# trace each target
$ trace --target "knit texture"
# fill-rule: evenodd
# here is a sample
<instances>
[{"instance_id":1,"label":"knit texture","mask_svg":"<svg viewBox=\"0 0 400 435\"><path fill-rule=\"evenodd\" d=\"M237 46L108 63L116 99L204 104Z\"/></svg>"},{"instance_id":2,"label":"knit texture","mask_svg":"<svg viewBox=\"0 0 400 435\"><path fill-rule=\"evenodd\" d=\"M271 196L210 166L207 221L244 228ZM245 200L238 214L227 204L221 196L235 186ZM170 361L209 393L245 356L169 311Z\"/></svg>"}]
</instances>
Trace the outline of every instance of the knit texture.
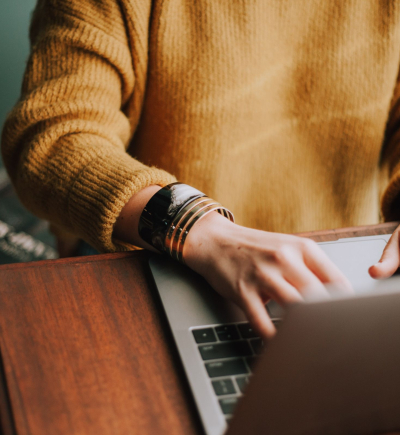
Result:
<instances>
[{"instance_id":1,"label":"knit texture","mask_svg":"<svg viewBox=\"0 0 400 435\"><path fill-rule=\"evenodd\" d=\"M400 2L394 1L359 0L336 2L321 0L277 1L151 0L39 0L31 26L32 51L27 66L20 100L7 119L2 136L2 152L5 165L23 203L33 212L85 240L101 251L128 249L112 239L113 226L123 206L134 193L151 184L164 185L177 179L198 188L230 209L239 224L271 231L294 232L379 222L381 205L384 219L400 219L400 87L397 80L400 61Z\"/></svg>"}]
</instances>

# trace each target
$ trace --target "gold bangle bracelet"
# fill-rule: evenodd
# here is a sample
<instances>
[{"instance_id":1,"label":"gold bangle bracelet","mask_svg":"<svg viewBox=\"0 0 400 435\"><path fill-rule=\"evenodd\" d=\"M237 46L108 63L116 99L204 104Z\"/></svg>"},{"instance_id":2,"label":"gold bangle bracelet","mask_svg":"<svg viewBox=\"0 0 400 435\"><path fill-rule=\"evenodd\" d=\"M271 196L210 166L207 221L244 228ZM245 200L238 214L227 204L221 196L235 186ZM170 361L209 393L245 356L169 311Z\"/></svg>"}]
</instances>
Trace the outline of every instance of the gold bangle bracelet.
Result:
<instances>
[{"instance_id":1,"label":"gold bangle bracelet","mask_svg":"<svg viewBox=\"0 0 400 435\"><path fill-rule=\"evenodd\" d=\"M227 213L229 221L234 222L234 217L232 213L221 205L217 203L217 204L213 206L205 207L195 216L187 223L186 227L182 233L181 237L179 241L176 253L176 259L182 263L185 264L183 257L183 250L185 242L190 230L194 225L197 222L208 214L214 211L218 212L225 217Z\"/></svg>"},{"instance_id":2,"label":"gold bangle bracelet","mask_svg":"<svg viewBox=\"0 0 400 435\"><path fill-rule=\"evenodd\" d=\"M214 200L206 196L202 196L194 199L187 204L174 216L167 229L164 240L164 252L174 259L179 261L184 264L183 255L183 250L185 241L190 230L196 222L209 213L213 211L216 211L226 218L233 222L235 221L233 215L230 211Z\"/></svg>"},{"instance_id":3,"label":"gold bangle bracelet","mask_svg":"<svg viewBox=\"0 0 400 435\"><path fill-rule=\"evenodd\" d=\"M177 232L173 241L174 242L173 249L173 258L178 259L178 254L181 242L182 235L187 231L187 228L193 220L197 220L196 218L201 215L207 210L213 207L217 209L220 205L214 201L209 204L205 204L192 214L189 215L185 223L179 224L180 229L179 233Z\"/></svg>"},{"instance_id":4,"label":"gold bangle bracelet","mask_svg":"<svg viewBox=\"0 0 400 435\"><path fill-rule=\"evenodd\" d=\"M164 246L166 247L166 250L171 252L168 246L172 246L172 242L176 233L179 228L179 225L181 221L189 212L194 211L193 209L201 204L206 202L208 203L212 200L205 196L196 199L192 201L184 207L178 213L173 219L170 225L167 230L165 238Z\"/></svg>"},{"instance_id":5,"label":"gold bangle bracelet","mask_svg":"<svg viewBox=\"0 0 400 435\"><path fill-rule=\"evenodd\" d=\"M215 204L208 207L204 207L200 212L189 221L183 230L176 246L176 250L174 252L176 260L183 262L183 250L186 239L190 229L192 228L194 224L209 212L219 209L219 204Z\"/></svg>"},{"instance_id":6,"label":"gold bangle bracelet","mask_svg":"<svg viewBox=\"0 0 400 435\"><path fill-rule=\"evenodd\" d=\"M182 234L191 220L207 207L218 205L218 203L212 200L211 200L206 203L200 204L192 210L192 212L187 215L184 220L181 220L178 225L178 229L176 232L174 237L171 242L171 252L175 252L178 250L179 242Z\"/></svg>"},{"instance_id":7,"label":"gold bangle bracelet","mask_svg":"<svg viewBox=\"0 0 400 435\"><path fill-rule=\"evenodd\" d=\"M189 218L205 205L207 205L216 202L207 197L203 197L195 200L190 203L180 211L171 224L167 231L167 232L164 244L166 250L168 254L172 256L173 249L174 245L178 239L179 235L186 223Z\"/></svg>"}]
</instances>

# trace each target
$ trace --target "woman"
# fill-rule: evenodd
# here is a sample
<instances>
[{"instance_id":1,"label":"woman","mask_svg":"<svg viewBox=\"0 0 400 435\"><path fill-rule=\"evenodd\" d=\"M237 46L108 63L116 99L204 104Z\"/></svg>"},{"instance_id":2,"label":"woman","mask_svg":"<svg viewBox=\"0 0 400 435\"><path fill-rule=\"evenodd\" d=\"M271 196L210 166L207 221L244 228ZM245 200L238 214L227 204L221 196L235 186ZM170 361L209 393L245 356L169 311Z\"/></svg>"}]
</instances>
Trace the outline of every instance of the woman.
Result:
<instances>
[{"instance_id":1,"label":"woman","mask_svg":"<svg viewBox=\"0 0 400 435\"><path fill-rule=\"evenodd\" d=\"M151 218L142 216L146 204L171 190L161 188L178 180L207 194L235 214L237 224L218 213L204 214L185 235L181 260L205 277L217 291L239 304L264 339L273 336L275 330L263 306L270 297L284 305L301 300L311 292L325 295L324 283L333 283L350 292L350 283L313 242L282 233L379 222L380 201L384 220L398 219L399 162L398 129L400 88L397 82L400 48L400 11L398 2L355 1L334 3L318 0L304 2L276 1L221 2L208 0L141 1L125 0L39 0L31 26L32 47L20 100L5 123L2 141L3 160L22 201L28 208L61 229L82 238L100 251L127 250L138 246L154 250ZM398 234L396 230L379 264L369 269L373 278L389 277L399 265ZM165 219L172 226L174 215Z\"/></svg>"}]
</instances>

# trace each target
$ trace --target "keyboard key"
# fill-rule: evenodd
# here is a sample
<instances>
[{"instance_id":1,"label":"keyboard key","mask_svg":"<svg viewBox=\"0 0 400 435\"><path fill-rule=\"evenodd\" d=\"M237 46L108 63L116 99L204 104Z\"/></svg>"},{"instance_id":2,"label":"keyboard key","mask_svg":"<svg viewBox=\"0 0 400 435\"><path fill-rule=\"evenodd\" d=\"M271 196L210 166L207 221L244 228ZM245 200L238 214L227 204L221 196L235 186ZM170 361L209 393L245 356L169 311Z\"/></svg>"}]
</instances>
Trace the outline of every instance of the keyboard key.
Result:
<instances>
[{"instance_id":1,"label":"keyboard key","mask_svg":"<svg viewBox=\"0 0 400 435\"><path fill-rule=\"evenodd\" d=\"M206 363L206 369L210 378L243 374L247 374L249 372L243 360L241 359L233 359L235 360L220 361L216 362Z\"/></svg>"},{"instance_id":2,"label":"keyboard key","mask_svg":"<svg viewBox=\"0 0 400 435\"><path fill-rule=\"evenodd\" d=\"M237 326L242 337L242 338L246 339L253 338L258 338L258 334L255 333L255 332L249 323L241 323L243 324L238 324Z\"/></svg>"},{"instance_id":3,"label":"keyboard key","mask_svg":"<svg viewBox=\"0 0 400 435\"><path fill-rule=\"evenodd\" d=\"M235 379L238 386L241 392L243 393L249 381L249 377L247 376L243 377L236 377Z\"/></svg>"},{"instance_id":4,"label":"keyboard key","mask_svg":"<svg viewBox=\"0 0 400 435\"><path fill-rule=\"evenodd\" d=\"M250 343L252 347L255 354L257 355L261 354L262 350L263 350L264 344L260 338L256 338L258 339L254 339L250 340Z\"/></svg>"},{"instance_id":5,"label":"keyboard key","mask_svg":"<svg viewBox=\"0 0 400 435\"><path fill-rule=\"evenodd\" d=\"M225 325L217 327L216 326L215 330L217 334L220 341L227 341L236 340L240 339L237 329L235 325Z\"/></svg>"},{"instance_id":6,"label":"keyboard key","mask_svg":"<svg viewBox=\"0 0 400 435\"><path fill-rule=\"evenodd\" d=\"M228 398L220 399L219 402L223 413L226 414L233 414L233 412L238 402L239 398L235 397L232 397Z\"/></svg>"},{"instance_id":7,"label":"keyboard key","mask_svg":"<svg viewBox=\"0 0 400 435\"><path fill-rule=\"evenodd\" d=\"M203 360L219 359L235 357L243 357L252 355L252 351L247 341L238 341L234 342L219 343L199 346L199 350Z\"/></svg>"},{"instance_id":8,"label":"keyboard key","mask_svg":"<svg viewBox=\"0 0 400 435\"><path fill-rule=\"evenodd\" d=\"M216 342L217 340L215 333L213 329L214 328L207 328L203 329L200 329L192 330L193 335L195 339L196 343L203 343Z\"/></svg>"},{"instance_id":9,"label":"keyboard key","mask_svg":"<svg viewBox=\"0 0 400 435\"><path fill-rule=\"evenodd\" d=\"M213 381L212 384L216 395L220 395L235 394L236 390L234 385L231 379L227 378L226 379L222 379Z\"/></svg>"}]
</instances>

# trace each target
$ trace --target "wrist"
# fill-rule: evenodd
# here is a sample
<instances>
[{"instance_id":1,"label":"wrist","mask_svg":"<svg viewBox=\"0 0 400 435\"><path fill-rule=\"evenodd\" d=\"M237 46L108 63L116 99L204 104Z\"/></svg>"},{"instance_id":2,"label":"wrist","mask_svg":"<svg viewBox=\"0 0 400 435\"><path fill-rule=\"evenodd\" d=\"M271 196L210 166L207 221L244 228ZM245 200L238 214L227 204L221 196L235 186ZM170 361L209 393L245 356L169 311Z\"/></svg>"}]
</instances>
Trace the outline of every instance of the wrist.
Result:
<instances>
[{"instance_id":1,"label":"wrist","mask_svg":"<svg viewBox=\"0 0 400 435\"><path fill-rule=\"evenodd\" d=\"M207 215L196 223L190 231L187 237L183 252L184 261L189 267L200 273L202 266L207 265L213 258L218 250L229 238L229 234L239 226L217 212L212 212Z\"/></svg>"}]
</instances>

